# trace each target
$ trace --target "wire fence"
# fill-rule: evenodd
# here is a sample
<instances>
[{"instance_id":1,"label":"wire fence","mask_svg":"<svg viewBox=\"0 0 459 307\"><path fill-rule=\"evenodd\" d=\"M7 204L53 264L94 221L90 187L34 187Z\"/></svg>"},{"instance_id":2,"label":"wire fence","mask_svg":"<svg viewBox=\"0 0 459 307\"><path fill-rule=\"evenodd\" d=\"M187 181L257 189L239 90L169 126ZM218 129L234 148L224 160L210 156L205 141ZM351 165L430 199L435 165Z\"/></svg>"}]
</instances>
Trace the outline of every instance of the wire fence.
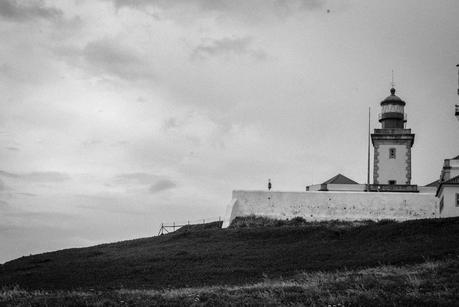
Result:
<instances>
[{"instance_id":1,"label":"wire fence","mask_svg":"<svg viewBox=\"0 0 459 307\"><path fill-rule=\"evenodd\" d=\"M192 225L197 225L209 223L214 222L221 222L223 217L219 216L217 217L210 217L201 219L187 220L168 222L162 222L161 225L160 229L158 233L158 236L176 231L177 230L182 227Z\"/></svg>"}]
</instances>

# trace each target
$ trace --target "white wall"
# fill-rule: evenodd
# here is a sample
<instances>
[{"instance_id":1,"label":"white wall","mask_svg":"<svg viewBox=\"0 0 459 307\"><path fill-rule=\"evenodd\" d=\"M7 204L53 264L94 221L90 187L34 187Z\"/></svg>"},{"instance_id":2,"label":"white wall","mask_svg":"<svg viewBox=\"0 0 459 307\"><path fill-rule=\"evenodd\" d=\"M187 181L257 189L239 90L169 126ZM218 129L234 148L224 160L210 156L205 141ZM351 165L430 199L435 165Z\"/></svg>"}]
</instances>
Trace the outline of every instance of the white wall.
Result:
<instances>
[{"instance_id":1,"label":"white wall","mask_svg":"<svg viewBox=\"0 0 459 307\"><path fill-rule=\"evenodd\" d=\"M441 192L440 199L443 198L443 202L444 206L442 211L440 214L441 217L450 217L459 216L459 207L456 207L456 194L459 194L459 186L444 186Z\"/></svg>"},{"instance_id":2,"label":"white wall","mask_svg":"<svg viewBox=\"0 0 459 307\"><path fill-rule=\"evenodd\" d=\"M309 187L309 191L316 191L320 190L322 185L321 184L317 184L308 186L306 187Z\"/></svg>"},{"instance_id":3,"label":"white wall","mask_svg":"<svg viewBox=\"0 0 459 307\"><path fill-rule=\"evenodd\" d=\"M438 199L432 193L395 193L373 192L322 192L318 191L300 192L277 192L255 191L233 191L231 204L227 207L227 214L223 227L227 227L235 217L254 215L280 219L288 219L298 216L310 221L335 219L344 220L355 220L370 219L374 220L387 219L402 220L438 217Z\"/></svg>"},{"instance_id":4,"label":"white wall","mask_svg":"<svg viewBox=\"0 0 459 307\"><path fill-rule=\"evenodd\" d=\"M327 184L327 189L330 191L363 191L366 189L366 185L364 184Z\"/></svg>"},{"instance_id":5,"label":"white wall","mask_svg":"<svg viewBox=\"0 0 459 307\"><path fill-rule=\"evenodd\" d=\"M406 184L407 178L407 172L406 167L408 166L407 161L407 153L408 149L406 145L398 145L380 144L378 149L379 153L378 160L379 160L378 179L378 183L383 184L388 184L388 180L396 180L398 184ZM396 148L396 159L390 159L389 157L389 148Z\"/></svg>"},{"instance_id":6,"label":"white wall","mask_svg":"<svg viewBox=\"0 0 459 307\"><path fill-rule=\"evenodd\" d=\"M437 187L423 186L418 186L418 189L419 193L435 194L437 190Z\"/></svg>"}]
</instances>

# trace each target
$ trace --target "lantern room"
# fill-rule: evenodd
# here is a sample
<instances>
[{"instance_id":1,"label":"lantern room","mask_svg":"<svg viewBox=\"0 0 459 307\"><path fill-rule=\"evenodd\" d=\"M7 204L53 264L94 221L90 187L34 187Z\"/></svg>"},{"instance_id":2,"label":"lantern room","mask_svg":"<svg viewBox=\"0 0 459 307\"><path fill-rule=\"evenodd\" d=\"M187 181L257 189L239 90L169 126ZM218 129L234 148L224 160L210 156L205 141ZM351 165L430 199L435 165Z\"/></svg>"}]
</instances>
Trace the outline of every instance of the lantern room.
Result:
<instances>
[{"instance_id":1,"label":"lantern room","mask_svg":"<svg viewBox=\"0 0 459 307\"><path fill-rule=\"evenodd\" d=\"M391 95L384 99L381 103L382 110L379 116L379 121L382 125L383 130L384 129L399 128L403 129L405 124L407 120L406 115L404 112L404 107L406 103L399 97L395 95L395 88L390 88Z\"/></svg>"}]
</instances>

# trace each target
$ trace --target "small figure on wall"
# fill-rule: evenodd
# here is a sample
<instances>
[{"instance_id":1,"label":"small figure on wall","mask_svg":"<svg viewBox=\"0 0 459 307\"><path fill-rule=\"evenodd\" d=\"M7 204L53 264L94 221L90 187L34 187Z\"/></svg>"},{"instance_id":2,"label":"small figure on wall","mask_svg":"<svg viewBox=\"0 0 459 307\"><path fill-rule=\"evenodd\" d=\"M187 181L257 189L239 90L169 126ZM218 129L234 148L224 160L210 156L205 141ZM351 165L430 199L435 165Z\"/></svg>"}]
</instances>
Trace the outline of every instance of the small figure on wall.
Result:
<instances>
[{"instance_id":1,"label":"small figure on wall","mask_svg":"<svg viewBox=\"0 0 459 307\"><path fill-rule=\"evenodd\" d=\"M272 187L271 180L272 179L268 179L268 190L270 191Z\"/></svg>"}]
</instances>

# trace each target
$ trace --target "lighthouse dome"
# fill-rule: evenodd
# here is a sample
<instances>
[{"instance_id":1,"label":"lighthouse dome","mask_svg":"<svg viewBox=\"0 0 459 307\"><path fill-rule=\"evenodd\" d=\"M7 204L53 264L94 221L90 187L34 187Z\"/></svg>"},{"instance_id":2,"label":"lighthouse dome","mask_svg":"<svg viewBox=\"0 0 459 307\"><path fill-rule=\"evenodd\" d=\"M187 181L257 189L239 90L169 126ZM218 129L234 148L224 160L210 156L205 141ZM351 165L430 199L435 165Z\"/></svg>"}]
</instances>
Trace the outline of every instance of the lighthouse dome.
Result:
<instances>
[{"instance_id":1,"label":"lighthouse dome","mask_svg":"<svg viewBox=\"0 0 459 307\"><path fill-rule=\"evenodd\" d=\"M381 102L381 112L379 116L379 120L382 124L382 128L404 128L404 124L406 121L406 115L404 112L404 108L406 103L399 97L395 95L395 88L390 88L391 95Z\"/></svg>"},{"instance_id":2,"label":"lighthouse dome","mask_svg":"<svg viewBox=\"0 0 459 307\"><path fill-rule=\"evenodd\" d=\"M395 94L396 91L394 87L390 89L391 95L385 98L381 103L381 105L394 104L402 105L405 106L406 104L401 98L396 95Z\"/></svg>"}]
</instances>

